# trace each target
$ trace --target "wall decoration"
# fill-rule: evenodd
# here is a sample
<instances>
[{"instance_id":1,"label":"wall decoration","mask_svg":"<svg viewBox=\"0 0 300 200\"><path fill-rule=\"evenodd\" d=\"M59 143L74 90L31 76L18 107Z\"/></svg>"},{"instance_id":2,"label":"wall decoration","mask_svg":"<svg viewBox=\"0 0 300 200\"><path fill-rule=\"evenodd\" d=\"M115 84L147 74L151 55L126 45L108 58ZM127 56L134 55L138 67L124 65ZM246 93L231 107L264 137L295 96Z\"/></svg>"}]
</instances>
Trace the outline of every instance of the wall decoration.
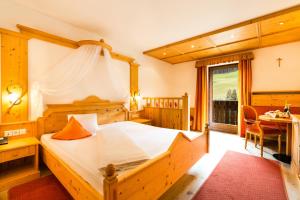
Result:
<instances>
[{"instance_id":1,"label":"wall decoration","mask_svg":"<svg viewBox=\"0 0 300 200\"><path fill-rule=\"evenodd\" d=\"M164 100L162 99L158 100L160 101L160 108L163 108L164 106Z\"/></svg>"},{"instance_id":2,"label":"wall decoration","mask_svg":"<svg viewBox=\"0 0 300 200\"><path fill-rule=\"evenodd\" d=\"M173 108L173 99L170 99L169 102L169 108Z\"/></svg>"},{"instance_id":3,"label":"wall decoration","mask_svg":"<svg viewBox=\"0 0 300 200\"><path fill-rule=\"evenodd\" d=\"M179 104L178 106L179 102L178 99L175 99L174 102L174 108L177 109L178 109L178 108Z\"/></svg>"},{"instance_id":4,"label":"wall decoration","mask_svg":"<svg viewBox=\"0 0 300 200\"><path fill-rule=\"evenodd\" d=\"M277 58L278 63L278 67L281 67L281 64L282 58L278 57L280 58Z\"/></svg>"},{"instance_id":5,"label":"wall decoration","mask_svg":"<svg viewBox=\"0 0 300 200\"><path fill-rule=\"evenodd\" d=\"M169 103L168 99L164 99L164 108L168 108L169 107Z\"/></svg>"},{"instance_id":6,"label":"wall decoration","mask_svg":"<svg viewBox=\"0 0 300 200\"><path fill-rule=\"evenodd\" d=\"M159 99L155 99L155 107L159 108Z\"/></svg>"}]
</instances>

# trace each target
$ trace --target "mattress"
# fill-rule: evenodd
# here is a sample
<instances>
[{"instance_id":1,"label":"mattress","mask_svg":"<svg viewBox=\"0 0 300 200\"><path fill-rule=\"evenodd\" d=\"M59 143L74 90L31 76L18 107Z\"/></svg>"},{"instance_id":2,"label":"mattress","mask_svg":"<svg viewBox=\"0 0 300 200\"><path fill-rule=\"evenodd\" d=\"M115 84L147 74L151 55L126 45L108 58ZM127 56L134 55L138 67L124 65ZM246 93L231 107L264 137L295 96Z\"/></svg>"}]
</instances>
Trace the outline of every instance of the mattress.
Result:
<instances>
[{"instance_id":1,"label":"mattress","mask_svg":"<svg viewBox=\"0 0 300 200\"><path fill-rule=\"evenodd\" d=\"M167 151L167 150L179 132L178 130L162 128L126 121L98 126L96 134L90 137L77 140L59 140L51 139L51 134L44 134L41 138L42 145L49 149L54 153L95 189L102 194L103 192L103 177L99 171L100 168L105 166L110 163L116 164L131 161L142 159L151 159ZM198 136L198 133L190 132L184 132L188 137L193 138Z\"/></svg>"}]
</instances>

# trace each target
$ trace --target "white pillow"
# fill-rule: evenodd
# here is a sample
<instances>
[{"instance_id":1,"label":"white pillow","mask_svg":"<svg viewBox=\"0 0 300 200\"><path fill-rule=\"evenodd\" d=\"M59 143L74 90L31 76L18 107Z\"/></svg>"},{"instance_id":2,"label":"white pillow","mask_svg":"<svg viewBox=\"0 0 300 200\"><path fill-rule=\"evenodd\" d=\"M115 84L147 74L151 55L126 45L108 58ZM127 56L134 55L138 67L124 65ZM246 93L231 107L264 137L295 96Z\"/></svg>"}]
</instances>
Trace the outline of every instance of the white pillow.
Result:
<instances>
[{"instance_id":1,"label":"white pillow","mask_svg":"<svg viewBox=\"0 0 300 200\"><path fill-rule=\"evenodd\" d=\"M68 122L72 116L73 117L84 127L82 128L84 128L88 131L94 135L95 133L96 135L96 130L98 125L97 120L97 114L95 113L91 114L72 114L68 115Z\"/></svg>"}]
</instances>

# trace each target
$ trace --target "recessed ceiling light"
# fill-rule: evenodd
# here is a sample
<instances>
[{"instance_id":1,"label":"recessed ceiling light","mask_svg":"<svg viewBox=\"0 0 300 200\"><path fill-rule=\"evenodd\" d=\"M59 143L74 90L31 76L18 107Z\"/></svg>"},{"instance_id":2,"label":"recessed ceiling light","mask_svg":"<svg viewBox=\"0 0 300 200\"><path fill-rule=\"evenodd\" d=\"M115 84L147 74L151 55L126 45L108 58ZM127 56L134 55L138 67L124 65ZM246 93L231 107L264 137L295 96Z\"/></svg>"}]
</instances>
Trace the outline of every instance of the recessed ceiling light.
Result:
<instances>
[{"instance_id":1,"label":"recessed ceiling light","mask_svg":"<svg viewBox=\"0 0 300 200\"><path fill-rule=\"evenodd\" d=\"M284 25L284 22L280 22L279 25Z\"/></svg>"},{"instance_id":2,"label":"recessed ceiling light","mask_svg":"<svg viewBox=\"0 0 300 200\"><path fill-rule=\"evenodd\" d=\"M191 48L195 48L195 45L191 45Z\"/></svg>"}]
</instances>

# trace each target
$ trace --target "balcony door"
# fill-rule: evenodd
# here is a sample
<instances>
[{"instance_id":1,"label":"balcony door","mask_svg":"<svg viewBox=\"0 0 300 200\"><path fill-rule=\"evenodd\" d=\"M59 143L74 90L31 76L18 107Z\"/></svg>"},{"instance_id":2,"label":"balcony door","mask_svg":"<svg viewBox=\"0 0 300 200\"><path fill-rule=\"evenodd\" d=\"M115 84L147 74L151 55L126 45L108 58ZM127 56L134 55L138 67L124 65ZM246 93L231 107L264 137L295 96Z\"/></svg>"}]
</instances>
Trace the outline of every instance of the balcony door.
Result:
<instances>
[{"instance_id":1,"label":"balcony door","mask_svg":"<svg viewBox=\"0 0 300 200\"><path fill-rule=\"evenodd\" d=\"M213 67L209 67L209 117L211 129L213 130L232 133L237 133L238 113L238 96L237 98L238 90L238 63L234 64L231 64Z\"/></svg>"}]
</instances>

